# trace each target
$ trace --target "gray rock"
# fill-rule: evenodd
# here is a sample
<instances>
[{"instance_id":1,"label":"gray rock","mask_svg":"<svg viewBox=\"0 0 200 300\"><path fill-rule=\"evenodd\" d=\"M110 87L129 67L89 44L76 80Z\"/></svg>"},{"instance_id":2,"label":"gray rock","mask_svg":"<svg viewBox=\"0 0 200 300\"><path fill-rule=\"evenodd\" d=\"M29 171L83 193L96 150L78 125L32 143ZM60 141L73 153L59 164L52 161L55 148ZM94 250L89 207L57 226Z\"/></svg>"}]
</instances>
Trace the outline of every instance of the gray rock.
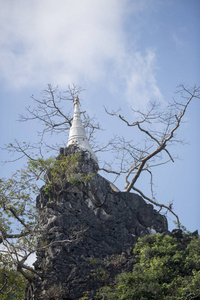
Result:
<instances>
[{"instance_id":1,"label":"gray rock","mask_svg":"<svg viewBox=\"0 0 200 300\"><path fill-rule=\"evenodd\" d=\"M133 264L133 257L132 250L138 237L142 237L150 233L160 233L168 231L168 227L166 217L160 214L154 209L152 205L148 204L137 194L120 192L115 188L105 179L97 173L98 169L97 163L91 158L89 154L71 146L60 151L65 155L79 151L81 158L80 164L78 172L94 174L90 181L83 183L78 187L74 187L56 197L52 196L49 204L49 197L42 190L36 201L40 213L41 227L43 232L42 239L38 243L52 244L43 251L38 251L35 266L36 271L43 273L42 278L35 277L35 282L31 285L32 295L28 287L25 300L39 299L79 299L87 294L89 299L93 299L98 288L112 281L114 277L122 271L130 271ZM67 240L72 240L78 236L78 241L67 242ZM82 232L76 236L78 231Z\"/></svg>"}]
</instances>

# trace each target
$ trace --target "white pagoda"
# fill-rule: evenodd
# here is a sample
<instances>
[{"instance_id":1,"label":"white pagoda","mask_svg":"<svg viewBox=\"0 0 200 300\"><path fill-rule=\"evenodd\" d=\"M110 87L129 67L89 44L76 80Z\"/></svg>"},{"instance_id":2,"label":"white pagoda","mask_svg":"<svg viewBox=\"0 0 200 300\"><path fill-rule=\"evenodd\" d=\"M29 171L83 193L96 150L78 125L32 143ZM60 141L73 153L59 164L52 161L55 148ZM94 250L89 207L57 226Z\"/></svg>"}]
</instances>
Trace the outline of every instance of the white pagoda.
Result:
<instances>
[{"instance_id":1,"label":"white pagoda","mask_svg":"<svg viewBox=\"0 0 200 300\"><path fill-rule=\"evenodd\" d=\"M69 135L67 147L71 145L75 145L79 148L83 150L88 152L95 161L98 162L98 160L91 147L89 143L88 139L86 135L85 129L83 126L81 119L81 115L79 107L80 104L78 96L77 96L74 102L74 112L72 125L69 132Z\"/></svg>"}]
</instances>

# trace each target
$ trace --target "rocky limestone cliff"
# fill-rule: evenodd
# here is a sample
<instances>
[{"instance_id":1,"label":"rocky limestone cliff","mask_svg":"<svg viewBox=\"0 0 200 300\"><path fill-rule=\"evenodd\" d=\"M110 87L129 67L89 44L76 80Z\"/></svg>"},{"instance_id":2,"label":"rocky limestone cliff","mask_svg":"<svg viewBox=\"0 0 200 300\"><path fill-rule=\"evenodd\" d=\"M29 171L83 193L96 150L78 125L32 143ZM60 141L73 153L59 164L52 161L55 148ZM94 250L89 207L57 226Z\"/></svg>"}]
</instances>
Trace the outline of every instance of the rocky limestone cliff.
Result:
<instances>
[{"instance_id":1,"label":"rocky limestone cliff","mask_svg":"<svg viewBox=\"0 0 200 300\"><path fill-rule=\"evenodd\" d=\"M109 182L97 173L98 169L98 165L88 153L71 146L65 149L61 149L61 154L66 155L79 151L81 155L79 167L79 171L86 174L91 173L93 174L90 180L75 187L66 182L67 191L57 196L51 198L42 191L37 198L37 207L40 213L42 231L43 233L42 239L39 243L45 243L50 246L44 250L37 253L37 260L35 263L35 269L42 274L42 278L35 276L35 282L27 289L26 300L38 299L69 299L77 300L85 296L89 299L93 299L99 287L109 283L115 276L123 270L127 271L131 270L133 263L132 249L138 237L157 232L162 233L168 230L166 218L155 210L151 204L147 204L138 194L120 192ZM72 242L75 237L77 241Z\"/></svg>"}]
</instances>

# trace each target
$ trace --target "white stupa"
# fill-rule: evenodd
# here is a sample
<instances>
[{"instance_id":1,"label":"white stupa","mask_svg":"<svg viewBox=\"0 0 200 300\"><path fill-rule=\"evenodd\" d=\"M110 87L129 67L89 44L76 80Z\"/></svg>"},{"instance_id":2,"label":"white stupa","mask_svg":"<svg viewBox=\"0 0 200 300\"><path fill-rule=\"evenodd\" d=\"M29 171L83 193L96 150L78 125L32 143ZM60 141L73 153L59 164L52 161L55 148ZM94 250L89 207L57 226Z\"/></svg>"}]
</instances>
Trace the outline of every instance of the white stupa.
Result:
<instances>
[{"instance_id":1,"label":"white stupa","mask_svg":"<svg viewBox=\"0 0 200 300\"><path fill-rule=\"evenodd\" d=\"M77 96L74 102L74 112L72 125L69 132L69 135L67 147L71 145L75 145L79 148L85 151L89 152L89 153L96 162L98 162L98 160L92 149L86 136L85 128L83 126L81 119L79 106L80 104L78 96Z\"/></svg>"}]
</instances>

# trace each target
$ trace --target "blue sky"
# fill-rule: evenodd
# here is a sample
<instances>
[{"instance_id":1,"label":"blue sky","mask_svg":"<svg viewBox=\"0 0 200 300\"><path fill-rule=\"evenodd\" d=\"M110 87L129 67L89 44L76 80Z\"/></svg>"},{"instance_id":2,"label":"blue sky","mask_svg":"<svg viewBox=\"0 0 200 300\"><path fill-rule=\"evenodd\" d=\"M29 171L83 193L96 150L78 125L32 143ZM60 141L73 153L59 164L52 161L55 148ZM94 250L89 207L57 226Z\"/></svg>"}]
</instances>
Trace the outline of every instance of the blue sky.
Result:
<instances>
[{"instance_id":1,"label":"blue sky","mask_svg":"<svg viewBox=\"0 0 200 300\"><path fill-rule=\"evenodd\" d=\"M123 108L127 117L132 118L130 107L138 109L145 109L148 105L149 101L155 99L162 103L171 100L178 85L183 84L190 86L199 85L200 71L200 61L199 57L200 49L199 37L200 21L200 0L170 0L166 1L158 0L108 0L55 0L16 1L12 0L5 1L0 0L0 88L1 92L0 105L1 146L13 141L16 137L19 141L30 140L37 140L37 132L38 124L21 124L17 122L18 114L25 112L25 107L31 105L31 94L41 97L41 90L46 88L47 84L58 85L62 89L66 89L68 85L74 83L85 89L81 96L83 109L87 110L89 114L95 115L105 130L99 139L105 140L114 133L129 134L131 139L136 138L134 131L128 131L124 124L115 121L106 115L103 106L113 109ZM200 228L200 206L198 188L200 181L200 164L199 155L200 141L199 137L200 123L199 119L200 107L199 101L192 101L184 120L186 121L178 132L180 136L190 143L185 146L176 146L172 150L182 158L174 164L170 164L157 170L155 175L157 198L162 202L166 203L174 201L174 209L179 216L182 224L192 231ZM19 163L15 165L1 165L1 176L9 176L15 167L19 167ZM59 138L60 143L67 143L68 132ZM1 160L9 159L6 151L1 151ZM148 183L141 179L140 186L145 189ZM174 227L171 215L169 221L170 228ZM124 183L121 179L117 184L122 188ZM53 138L49 136L49 143Z\"/></svg>"}]
</instances>

